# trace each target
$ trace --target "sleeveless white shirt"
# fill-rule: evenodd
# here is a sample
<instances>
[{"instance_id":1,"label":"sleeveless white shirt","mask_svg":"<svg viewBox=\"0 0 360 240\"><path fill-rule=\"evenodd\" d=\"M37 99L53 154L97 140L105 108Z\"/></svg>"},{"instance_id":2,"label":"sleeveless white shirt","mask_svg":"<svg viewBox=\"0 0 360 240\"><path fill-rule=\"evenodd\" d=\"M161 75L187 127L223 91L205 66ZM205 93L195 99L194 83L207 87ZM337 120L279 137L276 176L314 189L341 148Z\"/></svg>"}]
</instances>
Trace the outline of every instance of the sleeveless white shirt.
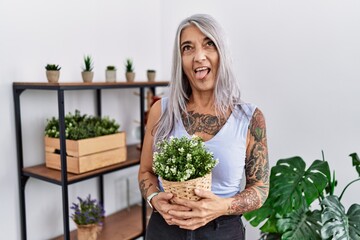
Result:
<instances>
[{"instance_id":1,"label":"sleeveless white shirt","mask_svg":"<svg viewBox=\"0 0 360 240\"><path fill-rule=\"evenodd\" d=\"M234 109L227 121L216 135L209 140L205 142L206 148L213 153L215 158L219 160L219 162L212 171L212 186L211 191L215 194L221 197L231 197L238 193L241 189L242 181L246 181L243 177L246 153L246 142L249 125L256 107L255 105L247 103L242 103ZM177 121L171 135L178 138L183 136L192 137L187 132L182 121ZM162 113L166 109L168 100L168 98L161 98ZM159 179L159 184L162 190L161 183Z\"/></svg>"}]
</instances>

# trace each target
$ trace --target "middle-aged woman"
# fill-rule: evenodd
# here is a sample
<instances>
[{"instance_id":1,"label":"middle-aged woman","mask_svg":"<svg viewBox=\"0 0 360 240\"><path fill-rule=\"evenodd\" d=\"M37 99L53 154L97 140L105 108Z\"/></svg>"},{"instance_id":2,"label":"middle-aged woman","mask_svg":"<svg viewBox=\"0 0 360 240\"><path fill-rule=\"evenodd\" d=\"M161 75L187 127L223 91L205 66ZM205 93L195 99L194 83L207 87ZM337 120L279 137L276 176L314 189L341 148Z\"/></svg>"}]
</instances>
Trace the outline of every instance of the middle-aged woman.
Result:
<instances>
[{"instance_id":1,"label":"middle-aged woman","mask_svg":"<svg viewBox=\"0 0 360 240\"><path fill-rule=\"evenodd\" d=\"M173 57L172 75L168 97L163 98L155 103L150 110L142 151L139 173L139 185L143 196L154 210L148 224L146 236L147 240L206 239L245 239L241 217L243 213L259 208L265 202L268 192L269 170L265 123L263 114L255 105L243 102L240 98L240 91L239 82L234 77L229 54L222 29L216 21L209 15L196 14L182 21L179 26L176 34ZM218 165L212 170L212 186L211 191L196 189L195 193L202 199L198 201L192 201L179 198L170 193L163 192L160 181L152 170L153 154L156 142L171 137L190 136L194 134L201 137L207 147L219 161ZM244 172L246 177L245 190L241 188Z\"/></svg>"}]
</instances>

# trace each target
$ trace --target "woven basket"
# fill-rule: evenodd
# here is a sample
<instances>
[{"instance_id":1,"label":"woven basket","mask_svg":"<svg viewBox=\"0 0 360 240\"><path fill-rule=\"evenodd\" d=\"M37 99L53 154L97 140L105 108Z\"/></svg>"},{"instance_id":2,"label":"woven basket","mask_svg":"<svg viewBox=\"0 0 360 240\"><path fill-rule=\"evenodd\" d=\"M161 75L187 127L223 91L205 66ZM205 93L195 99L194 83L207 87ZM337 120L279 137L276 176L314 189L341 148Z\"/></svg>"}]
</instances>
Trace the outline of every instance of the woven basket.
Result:
<instances>
[{"instance_id":1,"label":"woven basket","mask_svg":"<svg viewBox=\"0 0 360 240\"><path fill-rule=\"evenodd\" d=\"M165 192L169 192L174 194L175 195L180 198L191 200L195 200L196 201L200 199L200 197L196 196L194 192L194 189L199 188L197 189L202 189L210 191L211 189L211 173L210 173L206 175L205 176L190 180L182 182L178 182L168 181L161 178L162 185L164 189Z\"/></svg>"},{"instance_id":2,"label":"woven basket","mask_svg":"<svg viewBox=\"0 0 360 240\"><path fill-rule=\"evenodd\" d=\"M77 225L77 240L97 240L99 235L101 231L101 226L97 224L90 224L86 225Z\"/></svg>"}]
</instances>

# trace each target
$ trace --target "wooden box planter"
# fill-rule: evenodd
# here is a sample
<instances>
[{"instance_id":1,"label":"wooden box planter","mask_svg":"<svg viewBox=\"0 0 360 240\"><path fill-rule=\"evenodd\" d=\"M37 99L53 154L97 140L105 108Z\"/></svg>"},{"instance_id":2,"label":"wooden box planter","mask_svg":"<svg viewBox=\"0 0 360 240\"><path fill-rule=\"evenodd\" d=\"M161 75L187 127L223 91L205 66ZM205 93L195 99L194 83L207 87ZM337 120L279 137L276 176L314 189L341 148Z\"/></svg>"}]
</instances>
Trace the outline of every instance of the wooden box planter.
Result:
<instances>
[{"instance_id":1,"label":"wooden box planter","mask_svg":"<svg viewBox=\"0 0 360 240\"><path fill-rule=\"evenodd\" d=\"M114 134L92 138L77 140L66 140L67 166L67 172L79 174L125 161L127 157L126 138L125 132L122 132ZM61 170L60 151L60 142L58 138L45 137L45 152L46 166L50 168Z\"/></svg>"}]
</instances>

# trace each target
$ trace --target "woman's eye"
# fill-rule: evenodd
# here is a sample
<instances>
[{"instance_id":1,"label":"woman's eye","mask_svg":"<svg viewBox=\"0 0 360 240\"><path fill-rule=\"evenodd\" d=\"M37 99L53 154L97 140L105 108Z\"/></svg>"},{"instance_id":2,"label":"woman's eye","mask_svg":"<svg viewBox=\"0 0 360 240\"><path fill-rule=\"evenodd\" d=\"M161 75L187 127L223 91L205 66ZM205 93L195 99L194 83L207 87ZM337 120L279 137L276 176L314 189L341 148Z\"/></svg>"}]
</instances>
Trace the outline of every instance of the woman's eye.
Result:
<instances>
[{"instance_id":1,"label":"woman's eye","mask_svg":"<svg viewBox=\"0 0 360 240\"><path fill-rule=\"evenodd\" d=\"M185 45L184 47L183 45L182 51L185 52L191 50L191 47L189 45Z\"/></svg>"},{"instance_id":2,"label":"woman's eye","mask_svg":"<svg viewBox=\"0 0 360 240\"><path fill-rule=\"evenodd\" d=\"M215 45L213 41L208 41L207 44L207 46L210 46L214 47Z\"/></svg>"}]
</instances>

